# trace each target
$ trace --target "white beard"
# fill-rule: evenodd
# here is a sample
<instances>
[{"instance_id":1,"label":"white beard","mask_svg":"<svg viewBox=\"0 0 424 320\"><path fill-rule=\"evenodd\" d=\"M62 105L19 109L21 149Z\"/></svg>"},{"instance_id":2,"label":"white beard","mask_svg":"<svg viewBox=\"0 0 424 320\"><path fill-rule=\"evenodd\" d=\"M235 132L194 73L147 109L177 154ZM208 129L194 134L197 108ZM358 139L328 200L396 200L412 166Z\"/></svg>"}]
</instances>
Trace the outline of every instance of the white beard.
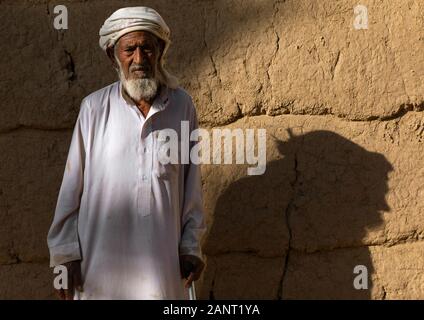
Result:
<instances>
[{"instance_id":1,"label":"white beard","mask_svg":"<svg viewBox=\"0 0 424 320\"><path fill-rule=\"evenodd\" d=\"M127 93L134 101L138 102L142 100L146 101L150 101L156 96L158 89L159 83L158 79L154 78L148 78L128 79L126 78L122 69L120 64L118 73L120 80L124 88Z\"/></svg>"}]
</instances>

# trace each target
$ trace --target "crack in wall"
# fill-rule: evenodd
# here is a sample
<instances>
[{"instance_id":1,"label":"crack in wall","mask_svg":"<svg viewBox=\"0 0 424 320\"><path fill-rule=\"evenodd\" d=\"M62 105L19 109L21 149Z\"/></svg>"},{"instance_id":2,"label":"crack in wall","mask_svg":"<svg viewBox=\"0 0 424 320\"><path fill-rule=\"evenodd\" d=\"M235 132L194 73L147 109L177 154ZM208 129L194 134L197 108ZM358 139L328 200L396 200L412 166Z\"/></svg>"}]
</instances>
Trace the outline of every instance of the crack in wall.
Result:
<instances>
[{"instance_id":1,"label":"crack in wall","mask_svg":"<svg viewBox=\"0 0 424 320\"><path fill-rule=\"evenodd\" d=\"M286 223L288 234L288 241L287 250L284 262L283 270L278 289L277 294L277 299L282 301L284 292L283 288L285 279L286 279L290 256L291 250L292 235L292 231L290 223L290 216L293 210L294 206L294 202L296 198L297 192L297 186L299 178L300 173L298 169L297 151L294 156L294 167L295 177L293 183L291 183L293 190L293 195L288 204L286 208L285 215Z\"/></svg>"},{"instance_id":2,"label":"crack in wall","mask_svg":"<svg viewBox=\"0 0 424 320\"><path fill-rule=\"evenodd\" d=\"M294 116L326 116L324 117L332 116L332 117L348 121L357 122L374 122L372 121L386 122L395 120L399 120L403 117L410 112L424 112L424 101L417 103L404 103L399 106L398 110L393 113L389 115L383 116L370 116L362 119L360 118L352 118L345 114L337 114L333 112L330 108L326 107L322 110L318 110L318 112L311 112L307 113L297 112L290 111L289 109L285 109L283 113L274 112L279 109L273 110L273 113L267 113L266 109L262 108L259 112L252 114L253 113L247 114L245 113L240 116L233 119L228 119L227 121L220 123L212 123L208 121L203 121L199 120L201 125L208 127L227 125L231 124L237 121L246 117L264 116L265 115L271 117L285 116L289 115Z\"/></svg>"},{"instance_id":3,"label":"crack in wall","mask_svg":"<svg viewBox=\"0 0 424 320\"><path fill-rule=\"evenodd\" d=\"M219 75L218 69L216 65L215 61L213 57L212 51L210 49L206 39L207 38L206 33L207 35L207 25L206 12L205 14L206 9L206 7L203 11L203 20L204 22L203 27L204 25L203 32L203 43L206 49L211 63L214 71L214 75L218 80L221 87L222 87L222 80Z\"/></svg>"},{"instance_id":4,"label":"crack in wall","mask_svg":"<svg viewBox=\"0 0 424 320\"><path fill-rule=\"evenodd\" d=\"M9 256L11 260L7 263L2 265L11 265L18 264L22 263L22 259L20 258L18 253L16 252L15 247L15 242L12 240L11 246L8 251Z\"/></svg>"},{"instance_id":5,"label":"crack in wall","mask_svg":"<svg viewBox=\"0 0 424 320\"><path fill-rule=\"evenodd\" d=\"M387 242L365 243L360 243L357 245L352 245L332 247L322 248L310 250L291 247L291 251L293 251L304 254L316 254L327 253L332 252L338 250L352 250L364 248L381 247L389 248L394 247L398 245L416 243L424 241L424 237L411 237L413 236L407 238L395 239L388 240Z\"/></svg>"},{"instance_id":6,"label":"crack in wall","mask_svg":"<svg viewBox=\"0 0 424 320\"><path fill-rule=\"evenodd\" d=\"M261 254L260 250L252 250L250 249L246 250L227 250L214 253L206 255L216 257L234 254L243 254L263 259L273 259L280 258L284 255L280 254L274 254L276 255L269 254L263 255L265 254Z\"/></svg>"},{"instance_id":7,"label":"crack in wall","mask_svg":"<svg viewBox=\"0 0 424 320\"><path fill-rule=\"evenodd\" d=\"M290 245L290 251L302 254L320 254L327 253L339 250L352 250L364 248L381 247L389 248L404 244L409 244L423 242L424 240L424 236L414 237L416 236L411 236L404 238L392 239L386 242L370 243L358 243L358 245L351 245L332 247L323 248L315 249L311 250L306 248L307 249L297 248ZM230 250L226 251L222 251L218 253L211 254L207 254L207 256L216 257L234 254L244 254L262 259L274 259L283 257L284 255L279 254L273 255L265 255L261 254L259 250ZM287 208L286 211L287 214Z\"/></svg>"},{"instance_id":8,"label":"crack in wall","mask_svg":"<svg viewBox=\"0 0 424 320\"><path fill-rule=\"evenodd\" d=\"M271 22L271 27L276 37L275 45L275 49L268 64L266 68L266 73L269 85L271 88L271 100L273 95L272 93L273 89L272 82L270 76L270 67L273 65L279 51L280 47L280 38L278 33L275 27L275 23L276 17L279 12L279 8L278 5L282 2L276 1L273 6L274 12ZM262 92L262 87L261 90Z\"/></svg>"},{"instance_id":9,"label":"crack in wall","mask_svg":"<svg viewBox=\"0 0 424 320\"><path fill-rule=\"evenodd\" d=\"M382 286L383 296L382 294L381 300L386 300L387 294L386 290L384 286Z\"/></svg>"},{"instance_id":10,"label":"crack in wall","mask_svg":"<svg viewBox=\"0 0 424 320\"><path fill-rule=\"evenodd\" d=\"M0 135L12 134L18 131L37 131L56 132L68 132L73 130L73 127L60 127L56 128L52 127L47 127L28 125L19 125L14 127L1 130L0 131Z\"/></svg>"},{"instance_id":11,"label":"crack in wall","mask_svg":"<svg viewBox=\"0 0 424 320\"><path fill-rule=\"evenodd\" d=\"M49 259L45 258L44 259L26 260L22 260L22 259L18 257L14 262L4 263L0 263L0 266L10 266L27 264L31 265L38 264L47 264L49 263Z\"/></svg>"},{"instance_id":12,"label":"crack in wall","mask_svg":"<svg viewBox=\"0 0 424 320\"><path fill-rule=\"evenodd\" d=\"M389 36L391 33L391 31L386 21L386 16L385 19L383 21L385 25L389 35L386 36L385 39L385 45L390 53L392 57L394 66L396 67L398 75L399 75L402 81L403 88L404 92L408 99L409 101L410 99L410 97L407 91L406 84L405 80L401 71L401 69L398 64L396 57L396 53L389 44L390 42L390 38Z\"/></svg>"},{"instance_id":13,"label":"crack in wall","mask_svg":"<svg viewBox=\"0 0 424 320\"><path fill-rule=\"evenodd\" d=\"M409 112L420 112L424 111L424 101L421 102L417 104L409 103L401 104L396 112L395 112L391 115L379 117L374 118L376 119L370 119L372 120L385 121L389 121L399 119L406 115Z\"/></svg>"},{"instance_id":14,"label":"crack in wall","mask_svg":"<svg viewBox=\"0 0 424 320\"><path fill-rule=\"evenodd\" d=\"M65 67L68 72L68 80L71 82L76 80L77 78L77 76L75 70L75 65L74 60L70 52L69 52L65 49L64 51L67 58L67 63Z\"/></svg>"},{"instance_id":15,"label":"crack in wall","mask_svg":"<svg viewBox=\"0 0 424 320\"><path fill-rule=\"evenodd\" d=\"M341 119L354 122L369 122L376 121L385 122L394 121L398 123L400 119L410 112L424 112L424 101L417 104L402 104L397 111L390 115L378 117L376 116L372 116L365 119L351 119L345 116L334 114L330 109L326 108L323 113L316 114L310 113L301 113L291 112L288 110L283 114L268 114L265 112L261 112L257 114L248 114L250 115L243 114L239 106L237 106L239 113L235 116L221 123L217 123L208 121L202 121L199 118L199 124L205 128L212 128L218 126L223 126L232 124L241 119L248 117L267 116L272 117L285 116L289 115L294 116L326 116L324 117L332 116ZM47 127L31 125L20 125L10 128L1 129L0 134L9 134L21 130L55 131L62 132L68 131L73 129L73 126L65 127Z\"/></svg>"},{"instance_id":16,"label":"crack in wall","mask_svg":"<svg viewBox=\"0 0 424 320\"><path fill-rule=\"evenodd\" d=\"M219 82L219 83L222 88L222 80L219 75L218 68L217 70L216 64L213 58L212 54L206 41L206 39L204 39L204 44L207 50L209 59L210 59L214 72L214 76L216 77Z\"/></svg>"},{"instance_id":17,"label":"crack in wall","mask_svg":"<svg viewBox=\"0 0 424 320\"><path fill-rule=\"evenodd\" d=\"M335 80L334 79L337 69L338 66L340 61L341 51L339 50L336 57L335 62L331 68L331 80Z\"/></svg>"}]
</instances>

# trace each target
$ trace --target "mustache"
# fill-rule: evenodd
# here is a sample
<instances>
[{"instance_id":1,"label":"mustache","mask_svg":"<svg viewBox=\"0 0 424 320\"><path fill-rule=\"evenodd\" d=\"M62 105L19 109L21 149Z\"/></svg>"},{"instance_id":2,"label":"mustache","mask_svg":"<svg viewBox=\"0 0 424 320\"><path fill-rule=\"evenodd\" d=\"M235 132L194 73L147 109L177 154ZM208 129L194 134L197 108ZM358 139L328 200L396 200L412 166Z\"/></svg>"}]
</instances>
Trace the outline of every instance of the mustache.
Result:
<instances>
[{"instance_id":1,"label":"mustache","mask_svg":"<svg viewBox=\"0 0 424 320\"><path fill-rule=\"evenodd\" d=\"M146 63L147 64L135 65L131 65L129 69L130 72L139 71L149 71L151 70L151 66L150 65Z\"/></svg>"}]
</instances>

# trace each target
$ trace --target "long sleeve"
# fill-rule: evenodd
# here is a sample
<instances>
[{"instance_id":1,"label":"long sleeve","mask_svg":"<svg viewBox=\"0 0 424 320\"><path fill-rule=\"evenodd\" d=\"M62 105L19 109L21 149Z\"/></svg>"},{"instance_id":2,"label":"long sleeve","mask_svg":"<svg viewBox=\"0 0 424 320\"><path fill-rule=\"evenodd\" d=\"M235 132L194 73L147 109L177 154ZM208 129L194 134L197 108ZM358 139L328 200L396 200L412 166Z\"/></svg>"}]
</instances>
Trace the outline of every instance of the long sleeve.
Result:
<instances>
[{"instance_id":1,"label":"long sleeve","mask_svg":"<svg viewBox=\"0 0 424 320\"><path fill-rule=\"evenodd\" d=\"M88 124L86 105L83 100L74 129L69 150L65 169L56 207L53 221L48 234L47 241L50 253L50 266L53 267L67 262L81 259L81 253L78 235L78 214L80 206L84 182L84 173L86 153L86 147Z\"/></svg>"},{"instance_id":2,"label":"long sleeve","mask_svg":"<svg viewBox=\"0 0 424 320\"><path fill-rule=\"evenodd\" d=\"M182 233L180 245L180 255L194 255L202 259L202 254L200 241L202 236L206 230L204 219L204 209L202 199L202 191L200 166L191 161L186 165L184 186L184 202L182 216ZM198 129L198 122L194 106L192 104L192 113L190 121L190 135L193 130ZM190 151L193 146L190 142Z\"/></svg>"}]
</instances>

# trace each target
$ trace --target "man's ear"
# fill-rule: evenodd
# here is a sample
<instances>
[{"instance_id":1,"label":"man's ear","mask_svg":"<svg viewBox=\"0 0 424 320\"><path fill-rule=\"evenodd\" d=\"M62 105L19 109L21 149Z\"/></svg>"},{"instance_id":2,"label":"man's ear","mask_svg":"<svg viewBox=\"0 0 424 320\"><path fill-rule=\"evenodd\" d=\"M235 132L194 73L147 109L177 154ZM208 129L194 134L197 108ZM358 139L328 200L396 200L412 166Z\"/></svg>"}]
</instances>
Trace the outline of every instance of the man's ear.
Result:
<instances>
[{"instance_id":1,"label":"man's ear","mask_svg":"<svg viewBox=\"0 0 424 320\"><path fill-rule=\"evenodd\" d=\"M114 51L114 47L108 47L106 51L107 55L111 61L113 66L115 69L118 68L118 65L115 58Z\"/></svg>"}]
</instances>

